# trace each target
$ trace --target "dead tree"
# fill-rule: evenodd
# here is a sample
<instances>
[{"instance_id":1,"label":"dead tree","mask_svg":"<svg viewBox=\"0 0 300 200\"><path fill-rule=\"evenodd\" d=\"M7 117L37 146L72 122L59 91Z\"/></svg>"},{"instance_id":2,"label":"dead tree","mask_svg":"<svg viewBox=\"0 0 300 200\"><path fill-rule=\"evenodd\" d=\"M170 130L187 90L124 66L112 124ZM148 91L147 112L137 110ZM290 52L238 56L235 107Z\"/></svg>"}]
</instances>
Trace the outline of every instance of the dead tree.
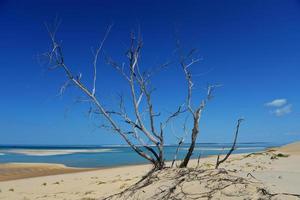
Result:
<instances>
[{"instance_id":1,"label":"dead tree","mask_svg":"<svg viewBox=\"0 0 300 200\"><path fill-rule=\"evenodd\" d=\"M236 146L237 139L239 131L240 125L243 120L244 119L239 119L237 123L234 139L233 143L232 144L231 148L223 159L220 160L220 155L218 155L216 163L215 169L218 169L219 165L226 161L232 153L236 148L235 146Z\"/></svg>"},{"instance_id":2,"label":"dead tree","mask_svg":"<svg viewBox=\"0 0 300 200\"><path fill-rule=\"evenodd\" d=\"M118 109L112 110L107 108L99 97L100 95L97 89L97 62L102 49L111 29L111 25L107 29L105 35L99 46L94 53L93 70L94 71L91 88L82 81L82 74L75 75L66 62L61 44L56 38L57 29L59 24L57 23L52 30L47 26L51 41L51 50L46 54L52 69L60 68L64 71L67 79L61 90L63 92L67 86L72 85L77 87L86 97L88 102L92 105L90 109L89 113L102 116L106 123L102 126L110 129L117 134L139 155L153 164L155 169L161 169L165 166L164 149L164 131L169 121L181 114L183 111L181 106L165 120L157 122L156 118L159 114L155 113L152 101L152 96L153 88L150 87L150 81L154 71L146 72L142 72L139 65L140 55L143 43L140 36L137 38L133 32L130 37L130 46L127 52L128 64L119 64L110 58L106 59L107 63L117 70L126 80L130 89L131 103L134 117L131 117L126 110L123 98L121 96ZM146 124L144 117L146 114L149 118ZM142 100L146 106L142 111ZM159 67L160 69L164 68L166 64Z\"/></svg>"},{"instance_id":3,"label":"dead tree","mask_svg":"<svg viewBox=\"0 0 300 200\"><path fill-rule=\"evenodd\" d=\"M206 96L195 109L192 104L192 91L194 84L192 78L192 74L190 70L190 67L195 64L199 62L201 60L198 58L194 58L195 50L195 49L191 50L187 55L180 55L180 64L185 76L185 78L187 82L187 92L186 103L188 112L191 114L193 121L193 126L191 134L191 142L187 152L184 158L179 167L184 168L182 167L187 167L189 161L193 153L198 135L200 130L199 127L199 122L201 118L202 113L206 106L209 100L211 100L213 96L213 92L215 88L219 86L220 85L209 85L207 88L207 92Z\"/></svg>"}]
</instances>

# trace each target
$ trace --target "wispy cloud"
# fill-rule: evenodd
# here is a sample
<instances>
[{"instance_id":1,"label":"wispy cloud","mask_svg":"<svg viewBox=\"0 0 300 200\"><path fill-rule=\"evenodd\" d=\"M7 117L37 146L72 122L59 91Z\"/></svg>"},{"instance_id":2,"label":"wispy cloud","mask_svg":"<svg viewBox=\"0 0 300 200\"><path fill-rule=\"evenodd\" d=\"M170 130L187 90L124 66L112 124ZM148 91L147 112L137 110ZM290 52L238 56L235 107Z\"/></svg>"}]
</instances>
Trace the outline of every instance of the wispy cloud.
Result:
<instances>
[{"instance_id":1,"label":"wispy cloud","mask_svg":"<svg viewBox=\"0 0 300 200\"><path fill-rule=\"evenodd\" d=\"M283 116L292 112L292 105L290 104L283 107L279 108L278 108L271 112L274 114L279 117L282 116Z\"/></svg>"},{"instance_id":2,"label":"wispy cloud","mask_svg":"<svg viewBox=\"0 0 300 200\"><path fill-rule=\"evenodd\" d=\"M272 107L279 107L283 106L287 104L287 99L274 99L274 100L265 104L265 106Z\"/></svg>"},{"instance_id":3,"label":"wispy cloud","mask_svg":"<svg viewBox=\"0 0 300 200\"><path fill-rule=\"evenodd\" d=\"M266 108L267 107L270 107L271 110L270 113L278 117L286 115L292 112L292 104L288 104L288 100L286 98L283 98L279 99L275 99L269 102L265 103Z\"/></svg>"}]
</instances>

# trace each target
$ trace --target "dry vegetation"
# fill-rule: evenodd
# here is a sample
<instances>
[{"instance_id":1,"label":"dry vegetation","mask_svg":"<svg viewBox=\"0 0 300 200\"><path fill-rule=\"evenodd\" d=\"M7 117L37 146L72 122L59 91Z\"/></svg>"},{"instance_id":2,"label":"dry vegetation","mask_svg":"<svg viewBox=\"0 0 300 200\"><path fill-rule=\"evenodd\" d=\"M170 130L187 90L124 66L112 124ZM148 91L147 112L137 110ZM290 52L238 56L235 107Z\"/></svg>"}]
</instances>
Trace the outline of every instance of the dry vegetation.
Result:
<instances>
[{"instance_id":1,"label":"dry vegetation","mask_svg":"<svg viewBox=\"0 0 300 200\"><path fill-rule=\"evenodd\" d=\"M103 199L116 199L114 200L120 199L133 200L137 199L150 200L165 200L169 199L174 200L178 200L183 199L189 200L199 199L197 200L215 199L241 199L245 200L256 199L264 200L271 199L296 199L300 198L300 195L283 193L272 193L259 181L252 177L246 178L242 178L235 173L224 169L216 169L204 170L197 168L169 168L161 171L157 171L148 176L143 180L132 186L120 193Z\"/></svg>"}]
</instances>

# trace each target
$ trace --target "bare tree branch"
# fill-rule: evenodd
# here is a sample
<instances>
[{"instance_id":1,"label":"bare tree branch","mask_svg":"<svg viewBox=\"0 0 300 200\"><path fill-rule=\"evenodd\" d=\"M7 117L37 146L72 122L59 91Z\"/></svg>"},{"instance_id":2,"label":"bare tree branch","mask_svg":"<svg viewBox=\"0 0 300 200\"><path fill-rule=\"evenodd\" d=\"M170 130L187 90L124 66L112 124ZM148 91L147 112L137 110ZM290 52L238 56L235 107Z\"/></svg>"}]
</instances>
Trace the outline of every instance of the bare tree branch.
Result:
<instances>
[{"instance_id":1,"label":"bare tree branch","mask_svg":"<svg viewBox=\"0 0 300 200\"><path fill-rule=\"evenodd\" d=\"M186 81L187 81L187 95L186 100L187 104L187 108L190 112L193 117L193 127L191 137L191 143L187 153L180 165L180 167L186 167L194 150L196 142L199 132L199 122L203 111L206 106L208 101L212 99L214 89L220 86L216 85L209 85L207 89L207 93L205 98L201 101L199 106L194 109L192 105L192 91L194 84L192 80L192 74L189 68L193 65L199 62L201 60L198 58L194 58L194 55L197 49L193 49L185 56L181 54L180 57L180 61L179 61L184 73ZM177 48L180 50L179 41L177 44Z\"/></svg>"},{"instance_id":2,"label":"bare tree branch","mask_svg":"<svg viewBox=\"0 0 300 200\"><path fill-rule=\"evenodd\" d=\"M97 71L97 66L98 56L101 51L106 40L111 30L112 26L113 25L109 25L103 38L100 44L100 46L99 46L94 54L94 58L93 65L94 69L93 84L92 95L94 96L96 92L96 87Z\"/></svg>"},{"instance_id":3,"label":"bare tree branch","mask_svg":"<svg viewBox=\"0 0 300 200\"><path fill-rule=\"evenodd\" d=\"M226 161L235 149L236 144L239 131L240 125L243 120L244 119L238 119L238 120L235 133L234 140L230 150L229 151L224 158L220 160L220 155L218 155L215 168L218 169L219 165Z\"/></svg>"},{"instance_id":4,"label":"bare tree branch","mask_svg":"<svg viewBox=\"0 0 300 200\"><path fill-rule=\"evenodd\" d=\"M177 146L174 156L173 160L172 161L171 167L173 167L175 162L176 162L178 153L181 146L183 144L184 138L183 137L181 138L180 139Z\"/></svg>"},{"instance_id":5,"label":"bare tree branch","mask_svg":"<svg viewBox=\"0 0 300 200\"><path fill-rule=\"evenodd\" d=\"M202 152L200 152L198 156L197 163L196 169L197 168L198 168L200 164L200 160Z\"/></svg>"},{"instance_id":6,"label":"bare tree branch","mask_svg":"<svg viewBox=\"0 0 300 200\"><path fill-rule=\"evenodd\" d=\"M105 118L109 123L113 130L119 134L136 153L148 160L155 165L156 165L157 161L147 154L137 146L132 143L127 136L127 134L123 131L121 129L118 125L113 119L93 93L93 91L90 91L81 81L81 75L75 77L69 68L65 63L62 48L58 42L57 42L55 37L56 37L57 26L56 25L53 32L50 31L50 30L48 26L47 27L50 37L52 44L52 48L48 54L49 58L49 62L55 64L55 66L62 68L65 72L67 76L68 79L76 86L86 95L90 98L99 111Z\"/></svg>"},{"instance_id":7,"label":"bare tree branch","mask_svg":"<svg viewBox=\"0 0 300 200\"><path fill-rule=\"evenodd\" d=\"M183 131L184 133L182 137L177 137L178 141L178 143L174 156L171 166L172 168L175 162L176 162L180 147L182 146L187 135L188 134L187 123L188 118L186 118L184 123L183 126Z\"/></svg>"}]
</instances>

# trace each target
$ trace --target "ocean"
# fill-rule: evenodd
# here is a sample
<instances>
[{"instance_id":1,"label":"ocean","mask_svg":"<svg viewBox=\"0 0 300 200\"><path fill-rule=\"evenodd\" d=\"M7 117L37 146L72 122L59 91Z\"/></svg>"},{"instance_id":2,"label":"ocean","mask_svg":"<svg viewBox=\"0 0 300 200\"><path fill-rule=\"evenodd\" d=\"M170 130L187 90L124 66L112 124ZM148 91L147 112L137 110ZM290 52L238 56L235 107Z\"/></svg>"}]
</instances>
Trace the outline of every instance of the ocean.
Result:
<instances>
[{"instance_id":1,"label":"ocean","mask_svg":"<svg viewBox=\"0 0 300 200\"><path fill-rule=\"evenodd\" d=\"M148 162L139 156L130 148L126 146L107 145L97 146L54 146L24 145L18 145L14 146L10 145L0 145L0 163L9 163L13 162L30 163L52 163L63 164L70 167L92 168L120 166L122 165L141 164ZM206 157L211 155L226 154L231 145L228 143L198 143L193 154L192 158L198 158L199 154L202 157ZM241 143L237 144L237 148L233 153L247 153L261 151L267 148L280 146L283 144L267 143L261 142L259 143ZM167 145L165 149L166 160L173 160L177 145ZM178 159L183 158L188 148L188 144L186 144L181 147L178 155Z\"/></svg>"}]
</instances>

